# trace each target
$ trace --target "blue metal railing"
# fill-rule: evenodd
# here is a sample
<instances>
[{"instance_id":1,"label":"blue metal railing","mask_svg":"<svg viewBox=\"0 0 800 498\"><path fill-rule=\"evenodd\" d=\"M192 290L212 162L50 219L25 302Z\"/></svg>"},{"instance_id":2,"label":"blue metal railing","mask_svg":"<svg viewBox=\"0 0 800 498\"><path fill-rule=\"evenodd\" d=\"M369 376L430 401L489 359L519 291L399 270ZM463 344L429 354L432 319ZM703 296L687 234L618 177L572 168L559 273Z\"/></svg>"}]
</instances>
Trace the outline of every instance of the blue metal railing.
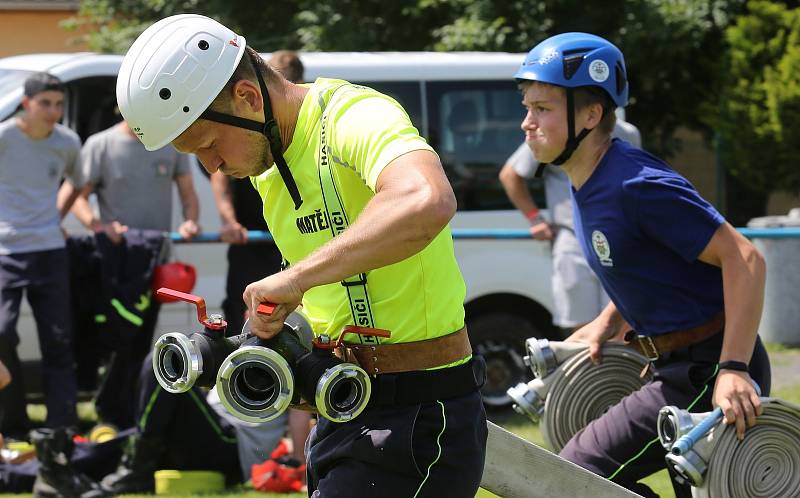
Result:
<instances>
[{"instance_id":1,"label":"blue metal railing","mask_svg":"<svg viewBox=\"0 0 800 498\"><path fill-rule=\"evenodd\" d=\"M529 231L525 229L452 229L453 239L531 239ZM748 238L764 238L773 239L800 238L800 228L790 227L781 227L779 228L738 228L737 230ZM210 243L221 242L219 232L210 232L204 233L188 241L182 239L177 232L170 232L170 238L176 243ZM248 231L248 238L249 242L267 242L272 241L272 235L265 231Z\"/></svg>"}]
</instances>

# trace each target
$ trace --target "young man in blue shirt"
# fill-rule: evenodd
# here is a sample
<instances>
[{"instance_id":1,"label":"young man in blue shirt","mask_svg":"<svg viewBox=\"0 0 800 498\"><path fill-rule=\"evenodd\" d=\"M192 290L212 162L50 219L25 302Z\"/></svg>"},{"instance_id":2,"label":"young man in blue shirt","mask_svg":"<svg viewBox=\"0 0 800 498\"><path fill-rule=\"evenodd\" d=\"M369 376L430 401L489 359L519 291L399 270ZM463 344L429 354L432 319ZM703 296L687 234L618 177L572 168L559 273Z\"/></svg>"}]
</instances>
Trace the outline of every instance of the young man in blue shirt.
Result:
<instances>
[{"instance_id":1,"label":"young man in blue shirt","mask_svg":"<svg viewBox=\"0 0 800 498\"><path fill-rule=\"evenodd\" d=\"M561 456L645 496L658 496L637 480L665 467L664 450L656 442L658 409L668 404L703 412L719 405L741 439L762 409L753 381L767 394L770 386L769 362L757 335L763 300L765 269L763 257L682 177L661 160L610 136L615 122L614 109L627 103L628 89L624 57L617 47L600 37L583 33L566 33L549 38L533 48L515 76L523 91L523 103L528 111L521 126L537 159L563 167L572 185L575 232L586 258L612 300L596 319L575 332L568 340L588 342L593 360L601 362L600 347L605 341L625 338L654 361L655 378L574 436L561 452Z\"/></svg>"}]
</instances>

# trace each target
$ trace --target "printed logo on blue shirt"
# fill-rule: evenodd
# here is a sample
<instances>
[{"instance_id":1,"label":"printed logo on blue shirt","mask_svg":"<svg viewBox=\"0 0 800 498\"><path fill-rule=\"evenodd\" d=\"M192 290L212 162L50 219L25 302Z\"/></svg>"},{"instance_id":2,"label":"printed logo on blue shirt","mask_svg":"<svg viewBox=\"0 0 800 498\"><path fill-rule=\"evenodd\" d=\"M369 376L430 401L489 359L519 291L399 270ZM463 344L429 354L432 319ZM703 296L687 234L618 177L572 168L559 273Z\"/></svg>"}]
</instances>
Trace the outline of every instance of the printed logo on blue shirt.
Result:
<instances>
[{"instance_id":1,"label":"printed logo on blue shirt","mask_svg":"<svg viewBox=\"0 0 800 498\"><path fill-rule=\"evenodd\" d=\"M611 257L611 251L609 243L605 235L601 231L595 230L592 233L592 245L602 265L608 267L613 267L613 261Z\"/></svg>"}]
</instances>

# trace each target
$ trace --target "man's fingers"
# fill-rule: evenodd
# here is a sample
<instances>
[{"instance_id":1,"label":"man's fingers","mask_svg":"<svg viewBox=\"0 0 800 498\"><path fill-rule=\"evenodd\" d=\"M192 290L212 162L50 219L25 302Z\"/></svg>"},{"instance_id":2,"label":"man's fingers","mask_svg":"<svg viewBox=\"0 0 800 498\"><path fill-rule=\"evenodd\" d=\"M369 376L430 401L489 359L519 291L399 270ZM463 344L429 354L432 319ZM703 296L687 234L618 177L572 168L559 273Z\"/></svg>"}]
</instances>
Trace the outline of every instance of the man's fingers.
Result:
<instances>
[{"instance_id":1,"label":"man's fingers","mask_svg":"<svg viewBox=\"0 0 800 498\"><path fill-rule=\"evenodd\" d=\"M756 422L756 410L753 405L749 398L745 398L741 403L743 409L745 422L746 422L746 427L749 428L754 426Z\"/></svg>"},{"instance_id":2,"label":"man's fingers","mask_svg":"<svg viewBox=\"0 0 800 498\"><path fill-rule=\"evenodd\" d=\"M589 344L590 357L592 361L595 365L599 365L602 361L601 346L599 343L593 342Z\"/></svg>"},{"instance_id":3,"label":"man's fingers","mask_svg":"<svg viewBox=\"0 0 800 498\"><path fill-rule=\"evenodd\" d=\"M760 398L755 391L750 395L750 401L752 405L755 409L756 416L762 415L763 411L763 406Z\"/></svg>"},{"instance_id":4,"label":"man's fingers","mask_svg":"<svg viewBox=\"0 0 800 498\"><path fill-rule=\"evenodd\" d=\"M735 424L736 434L739 440L743 439L746 426L746 420L742 408L739 404L738 400L729 400L730 404L728 410L723 410L725 414L725 422L728 424Z\"/></svg>"}]
</instances>

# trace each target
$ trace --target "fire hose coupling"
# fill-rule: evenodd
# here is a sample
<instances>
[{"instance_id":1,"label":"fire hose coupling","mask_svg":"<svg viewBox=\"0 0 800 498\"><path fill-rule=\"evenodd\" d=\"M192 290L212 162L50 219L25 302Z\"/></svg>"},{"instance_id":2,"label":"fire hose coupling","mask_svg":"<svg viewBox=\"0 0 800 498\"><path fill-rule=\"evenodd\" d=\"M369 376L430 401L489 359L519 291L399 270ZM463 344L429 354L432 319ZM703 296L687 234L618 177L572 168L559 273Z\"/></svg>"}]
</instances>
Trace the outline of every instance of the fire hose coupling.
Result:
<instances>
[{"instance_id":1,"label":"fire hose coupling","mask_svg":"<svg viewBox=\"0 0 800 498\"><path fill-rule=\"evenodd\" d=\"M677 455L670 453L665 457L667 466L673 471L674 479L680 484L688 484L694 487L700 487L704 482L704 476L708 468L707 457L692 449L681 455Z\"/></svg>"},{"instance_id":2,"label":"fire hose coupling","mask_svg":"<svg viewBox=\"0 0 800 498\"><path fill-rule=\"evenodd\" d=\"M247 334L231 337L225 337L227 326L221 315L213 314L207 317L205 302L201 297L162 287L157 290L157 295L194 304L197 309L198 320L204 327L202 331L187 335L178 332L168 333L162 336L155 342L153 356L153 368L157 380L162 387L169 392L176 393L186 392L195 385L202 387L212 387L216 379L216 373L225 357L240 346L248 338Z\"/></svg>"},{"instance_id":3,"label":"fire hose coupling","mask_svg":"<svg viewBox=\"0 0 800 498\"><path fill-rule=\"evenodd\" d=\"M310 349L302 344L298 332L286 324L281 332L268 340L250 339L226 359L217 377L217 385L221 401L232 414L245 421L262 422L275 418L291 404L298 404L302 398L325 418L334 422L345 422L357 417L366 407L371 397L371 382L367 373L358 365L343 362L332 351L343 346L343 337L349 333L389 337L388 331L355 327L345 327L338 341L334 342L325 334L312 341ZM270 314L271 310L259 308L258 313Z\"/></svg>"},{"instance_id":4,"label":"fire hose coupling","mask_svg":"<svg viewBox=\"0 0 800 498\"><path fill-rule=\"evenodd\" d=\"M700 413L691 413L686 410L682 410L674 406L665 406L659 412L657 422L657 430L659 439L665 450L669 451L678 439L689 433L692 429L705 419L712 412Z\"/></svg>"},{"instance_id":5,"label":"fire hose coupling","mask_svg":"<svg viewBox=\"0 0 800 498\"><path fill-rule=\"evenodd\" d=\"M714 411L698 414L692 414L674 407L665 407L660 411L658 423L659 437L664 447L670 450L666 457L666 463L674 471L677 481L687 483L694 487L693 496L703 498L722 496L736 498L752 496L800 496L800 477L795 470L800 467L800 406L775 398L761 398L763 414L757 417L755 426L748 429L742 442L735 435L735 426L722 424L721 412ZM689 440L693 443L687 447L677 446L679 442Z\"/></svg>"},{"instance_id":6,"label":"fire hose coupling","mask_svg":"<svg viewBox=\"0 0 800 498\"><path fill-rule=\"evenodd\" d=\"M244 421L258 423L269 421L281 415L289 406L300 402L300 396L295 385L295 371L298 360L309 352L310 347L304 344L299 333L285 323L283 329L273 337L265 340L251 335L241 346L226 357L217 374L216 384L220 400L231 414Z\"/></svg>"},{"instance_id":7,"label":"fire hose coupling","mask_svg":"<svg viewBox=\"0 0 800 498\"><path fill-rule=\"evenodd\" d=\"M528 353L527 362L536 377L526 384L521 383L507 391L514 403L514 409L535 422L540 422L541 433L547 445L556 452L561 450L570 438L589 423L599 417L626 396L637 390L651 378L649 370L643 379L641 374L648 361L643 355L619 343L607 343L603 345L603 363L598 366L591 361L587 345L575 342L552 342L529 337L525 344Z\"/></svg>"},{"instance_id":8,"label":"fire hose coupling","mask_svg":"<svg viewBox=\"0 0 800 498\"><path fill-rule=\"evenodd\" d=\"M551 374L558 366L571 357L578 353L587 349L588 345L578 342L551 342L546 339L539 339L532 337L525 340L525 348L527 355L523 357L524 363L529 366L535 377L542 379Z\"/></svg>"},{"instance_id":9,"label":"fire hose coupling","mask_svg":"<svg viewBox=\"0 0 800 498\"><path fill-rule=\"evenodd\" d=\"M302 397L308 402L315 405L320 415L334 422L345 422L356 417L366 408L371 396L371 382L367 372L357 365L344 362L333 354L332 349L339 346L326 335L321 335L312 343L313 347L311 352L299 360L297 367L297 378Z\"/></svg>"},{"instance_id":10,"label":"fire hose coupling","mask_svg":"<svg viewBox=\"0 0 800 498\"><path fill-rule=\"evenodd\" d=\"M519 383L518 385L507 390L507 393L513 401L512 407L518 413L528 417L533 423L538 423L544 413L545 405L545 401L552 377L551 376L550 380L537 378L532 380L527 383Z\"/></svg>"}]
</instances>

